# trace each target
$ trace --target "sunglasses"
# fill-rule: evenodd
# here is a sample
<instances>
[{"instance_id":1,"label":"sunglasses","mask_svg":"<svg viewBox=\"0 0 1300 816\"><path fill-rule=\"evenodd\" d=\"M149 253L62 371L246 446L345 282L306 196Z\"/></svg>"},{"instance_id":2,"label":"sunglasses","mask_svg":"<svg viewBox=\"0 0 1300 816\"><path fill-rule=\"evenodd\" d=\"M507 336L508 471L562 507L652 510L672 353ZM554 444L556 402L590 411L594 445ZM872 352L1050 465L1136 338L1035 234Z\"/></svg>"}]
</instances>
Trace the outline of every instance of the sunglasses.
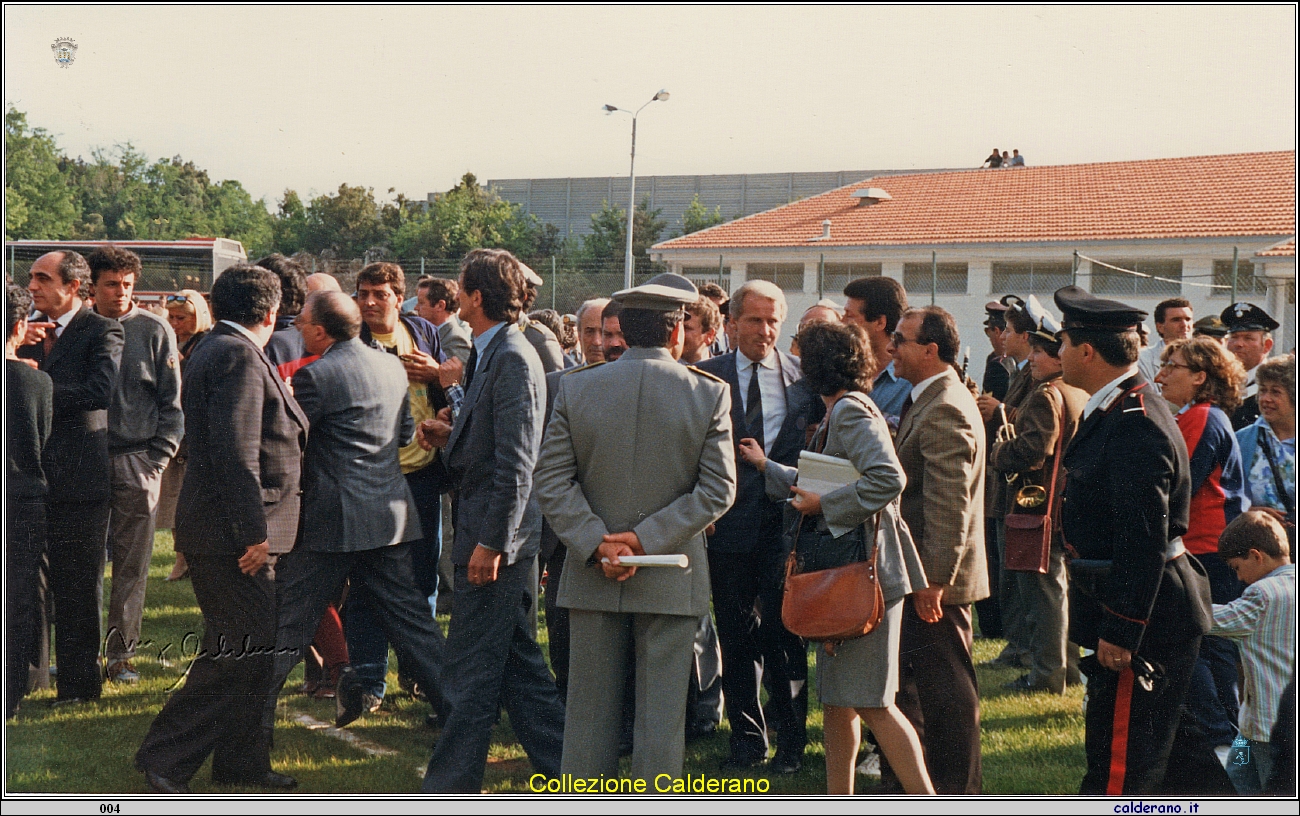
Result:
<instances>
[{"instance_id":1,"label":"sunglasses","mask_svg":"<svg viewBox=\"0 0 1300 816\"><path fill-rule=\"evenodd\" d=\"M166 304L188 304L190 299L189 296L182 294L174 294L166 296Z\"/></svg>"}]
</instances>

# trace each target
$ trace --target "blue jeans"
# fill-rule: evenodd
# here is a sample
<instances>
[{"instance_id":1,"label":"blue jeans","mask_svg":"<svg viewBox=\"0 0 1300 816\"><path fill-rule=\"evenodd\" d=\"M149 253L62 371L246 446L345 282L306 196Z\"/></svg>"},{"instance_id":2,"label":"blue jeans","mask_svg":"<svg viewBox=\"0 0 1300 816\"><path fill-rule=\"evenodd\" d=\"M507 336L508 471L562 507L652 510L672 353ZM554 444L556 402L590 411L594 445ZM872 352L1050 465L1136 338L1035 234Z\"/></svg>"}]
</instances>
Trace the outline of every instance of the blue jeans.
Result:
<instances>
[{"instance_id":1,"label":"blue jeans","mask_svg":"<svg viewBox=\"0 0 1300 816\"><path fill-rule=\"evenodd\" d=\"M1237 733L1238 709L1236 694L1238 655L1236 644L1225 638L1207 636L1202 638L1198 658L1184 705L1185 710L1208 739L1211 746L1230 745ZM1212 603L1227 604L1240 597L1244 587L1233 571L1216 552L1195 556L1206 569L1209 580Z\"/></svg>"},{"instance_id":2,"label":"blue jeans","mask_svg":"<svg viewBox=\"0 0 1300 816\"><path fill-rule=\"evenodd\" d=\"M1261 795L1272 773L1273 753L1270 743L1252 740L1239 739L1230 752L1226 768L1228 775L1240 795Z\"/></svg>"},{"instance_id":3,"label":"blue jeans","mask_svg":"<svg viewBox=\"0 0 1300 816\"><path fill-rule=\"evenodd\" d=\"M342 615L351 666L361 684L362 690L382 700L386 690L389 644L379 619L377 604L363 585L353 584ZM405 475L412 494L424 536L414 549L414 566L418 588L429 600L431 617L436 606L438 587L438 564L441 547L441 500L435 484L426 473L427 469Z\"/></svg>"}]
</instances>

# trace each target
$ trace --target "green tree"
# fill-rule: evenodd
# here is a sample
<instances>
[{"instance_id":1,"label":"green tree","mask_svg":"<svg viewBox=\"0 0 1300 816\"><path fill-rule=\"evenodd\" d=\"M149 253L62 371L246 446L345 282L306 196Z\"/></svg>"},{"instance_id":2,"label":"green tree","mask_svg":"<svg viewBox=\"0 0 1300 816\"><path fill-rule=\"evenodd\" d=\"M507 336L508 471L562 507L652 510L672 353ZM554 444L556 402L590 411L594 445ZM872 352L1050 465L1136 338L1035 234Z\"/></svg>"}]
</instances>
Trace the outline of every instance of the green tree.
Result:
<instances>
[{"instance_id":1,"label":"green tree","mask_svg":"<svg viewBox=\"0 0 1300 816\"><path fill-rule=\"evenodd\" d=\"M721 213L720 206L715 207L711 213L701 201L697 193L684 212L679 229L674 237L678 237L705 229L723 223L725 220Z\"/></svg>"},{"instance_id":2,"label":"green tree","mask_svg":"<svg viewBox=\"0 0 1300 816\"><path fill-rule=\"evenodd\" d=\"M5 118L6 191L6 238L63 239L71 237L80 218L80 210L75 189L70 183L67 158L60 152L55 138L42 128L29 128L24 113L9 106Z\"/></svg>"},{"instance_id":3,"label":"green tree","mask_svg":"<svg viewBox=\"0 0 1300 816\"><path fill-rule=\"evenodd\" d=\"M523 214L519 206L501 198L492 190L481 187L473 173L466 173L454 188L436 197L427 207L406 202L399 196L399 204L406 215L394 232L390 244L399 257L459 258L471 250L486 247L504 248L525 259L539 258L554 253L559 245L558 230L553 225L543 224L534 216Z\"/></svg>"},{"instance_id":4,"label":"green tree","mask_svg":"<svg viewBox=\"0 0 1300 816\"><path fill-rule=\"evenodd\" d=\"M303 249L316 253L330 251L342 257L360 257L369 249L381 245L386 237L384 226L380 218L379 207L370 188L340 184L336 194L319 196L311 201L307 209Z\"/></svg>"},{"instance_id":5,"label":"green tree","mask_svg":"<svg viewBox=\"0 0 1300 816\"><path fill-rule=\"evenodd\" d=\"M272 226L274 246L276 250L288 255L304 250L306 246L307 221L306 210L298 193L291 189L285 189L283 198L278 202L278 211L273 218Z\"/></svg>"},{"instance_id":6,"label":"green tree","mask_svg":"<svg viewBox=\"0 0 1300 816\"><path fill-rule=\"evenodd\" d=\"M626 213L624 209L611 207L607 200L602 202L601 210L591 216L593 232L583 238L583 253L589 261L621 266L626 250ZM658 241L666 225L661 209L649 210L649 196L643 198L636 208L634 216L633 250L634 268L638 274L650 271L651 263L645 251Z\"/></svg>"}]
</instances>

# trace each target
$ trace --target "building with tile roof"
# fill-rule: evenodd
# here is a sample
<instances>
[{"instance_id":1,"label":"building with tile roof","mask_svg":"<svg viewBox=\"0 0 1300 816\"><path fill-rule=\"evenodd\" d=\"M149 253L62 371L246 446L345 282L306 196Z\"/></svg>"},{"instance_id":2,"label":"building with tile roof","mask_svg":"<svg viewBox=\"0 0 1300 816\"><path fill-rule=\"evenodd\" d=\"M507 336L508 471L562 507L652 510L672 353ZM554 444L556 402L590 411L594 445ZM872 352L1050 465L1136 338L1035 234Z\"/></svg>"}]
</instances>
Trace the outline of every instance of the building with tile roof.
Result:
<instances>
[{"instance_id":1,"label":"building with tile roof","mask_svg":"<svg viewBox=\"0 0 1300 816\"><path fill-rule=\"evenodd\" d=\"M1219 312L1231 299L1235 250L1237 299L1256 299L1294 311L1294 244L1289 278L1255 274L1268 260L1255 254L1295 236L1295 151L1283 151L1120 162L916 174L869 178L771 210L654 245L649 253L675 271L700 278L725 277L733 289L749 278L766 278L785 288L793 316L825 295L838 297L849 280L866 275L888 275L902 281L914 304L935 302L954 313L973 360L982 360L987 352L981 329L984 302L1006 293L1047 295L1074 280L1094 292L1152 310L1160 300L1180 295L1190 300L1197 315ZM1294 317L1287 342L1294 346Z\"/></svg>"}]
</instances>

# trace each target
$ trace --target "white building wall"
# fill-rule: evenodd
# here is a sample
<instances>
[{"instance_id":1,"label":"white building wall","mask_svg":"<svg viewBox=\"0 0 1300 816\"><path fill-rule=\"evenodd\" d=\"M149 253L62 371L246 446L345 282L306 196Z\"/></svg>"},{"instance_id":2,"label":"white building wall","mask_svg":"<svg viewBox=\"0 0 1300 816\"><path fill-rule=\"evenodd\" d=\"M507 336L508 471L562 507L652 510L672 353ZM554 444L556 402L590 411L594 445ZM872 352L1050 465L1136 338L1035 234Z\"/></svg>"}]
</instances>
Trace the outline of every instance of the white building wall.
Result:
<instances>
[{"instance_id":1,"label":"white building wall","mask_svg":"<svg viewBox=\"0 0 1300 816\"><path fill-rule=\"evenodd\" d=\"M839 262L880 262L883 275L902 281L904 263L930 263L933 249L939 263L964 262L968 265L966 294L938 294L934 301L955 316L963 345L971 346L970 375L979 381L982 376L984 360L990 350L983 334L984 304L1006 293L992 291L992 263L997 262L1071 262L1073 252L1102 260L1122 259L1180 260L1184 263L1181 295L1189 300L1197 318L1222 312L1229 304L1230 293L1215 294L1203 284L1211 284L1214 260L1230 260L1235 245L1242 261L1250 260L1253 254L1288 236L1254 238L1082 243L1078 244L1027 243L992 245L949 245L906 247L831 247L725 250L687 250L663 251L661 260L681 266L717 266L719 253L731 269L731 291L745 281L747 263L803 263L804 274L802 291L786 291L790 317L783 329L782 348L787 348L803 312L818 300L818 265L823 254L827 264ZM1287 349L1295 343L1295 317L1276 303L1259 302L1287 327L1283 332ZM1114 297L1152 313L1157 303L1173 295ZM930 304L929 291L908 292L909 302L917 307ZM1088 263L1080 261L1079 285L1089 289ZM1038 298L1059 317L1050 293L1039 293ZM844 304L843 292L827 291L824 296ZM1148 326L1154 335L1154 321L1148 317ZM1293 260L1291 281L1295 281ZM1285 291L1275 286L1271 291Z\"/></svg>"}]
</instances>

